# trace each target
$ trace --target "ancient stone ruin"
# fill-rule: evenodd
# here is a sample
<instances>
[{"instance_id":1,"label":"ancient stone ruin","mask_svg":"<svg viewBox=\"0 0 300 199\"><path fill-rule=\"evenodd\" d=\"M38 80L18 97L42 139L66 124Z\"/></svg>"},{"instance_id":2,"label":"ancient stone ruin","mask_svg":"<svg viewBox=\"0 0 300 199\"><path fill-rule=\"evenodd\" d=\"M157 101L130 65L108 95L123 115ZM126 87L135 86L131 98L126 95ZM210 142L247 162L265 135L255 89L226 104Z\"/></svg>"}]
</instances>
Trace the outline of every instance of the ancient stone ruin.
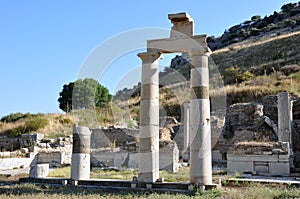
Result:
<instances>
[{"instance_id":1,"label":"ancient stone ruin","mask_svg":"<svg viewBox=\"0 0 300 199\"><path fill-rule=\"evenodd\" d=\"M239 174L273 176L287 176L300 171L300 99L284 92L274 96L265 96L261 101L237 104L227 107L225 120L219 117L217 113L210 113L208 58L211 52L206 43L206 35L194 35L194 25L193 20L186 12L168 15L173 25L170 34L170 38L147 40L147 52L137 54L142 61L142 71L140 111L140 129L104 128L90 129L86 127L75 125L73 131L73 143L64 144L58 144L60 148L72 147L72 154L65 151L42 151L32 158L30 178L45 178L51 166L62 166L71 164L71 182L74 186L80 183L88 183L90 176L90 166L121 169L121 168L138 169L138 176L124 186L134 188L152 188L152 185L161 186L168 186L154 183L161 182L158 170L165 170L174 173L179 169L179 159L189 162L190 170L190 181L188 186L212 186L212 164L226 165L228 174ZM170 117L163 118L159 116L159 74L158 63L163 53L179 53L189 54L192 66L191 71L190 100L182 104L183 115L181 123ZM50 143L39 143L37 137L27 135L20 140L10 140L10 143L20 143L24 146L32 147L33 142L40 146L51 148ZM173 65L179 65L183 60L175 59ZM71 183L64 179L63 184ZM121 186L119 182L110 181L110 183L116 183ZM6 147L10 146L5 141Z\"/></svg>"},{"instance_id":2,"label":"ancient stone ruin","mask_svg":"<svg viewBox=\"0 0 300 199\"><path fill-rule=\"evenodd\" d=\"M192 67L191 72L191 89L189 130L190 134L190 183L207 185L212 184L211 138L210 129L209 75L208 70L208 58L211 52L206 43L206 35L194 35L194 28L193 19L186 13L180 13L178 14L170 14L169 18L173 24L173 26L170 34L170 38L151 40L147 40L147 52L138 54L142 61L141 99L140 114L140 140L138 180L146 182L156 182L159 178L159 85L159 76L158 63L162 54L167 53L176 53L181 52L190 53Z\"/></svg>"}]
</instances>

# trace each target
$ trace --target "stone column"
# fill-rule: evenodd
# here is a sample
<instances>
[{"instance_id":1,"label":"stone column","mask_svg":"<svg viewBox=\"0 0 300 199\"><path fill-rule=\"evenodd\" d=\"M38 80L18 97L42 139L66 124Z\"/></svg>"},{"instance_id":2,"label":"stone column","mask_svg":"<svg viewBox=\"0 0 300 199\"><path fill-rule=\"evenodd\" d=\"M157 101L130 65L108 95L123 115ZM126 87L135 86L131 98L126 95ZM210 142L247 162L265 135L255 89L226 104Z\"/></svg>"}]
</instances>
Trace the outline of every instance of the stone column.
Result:
<instances>
[{"instance_id":1,"label":"stone column","mask_svg":"<svg viewBox=\"0 0 300 199\"><path fill-rule=\"evenodd\" d=\"M184 131L184 145L182 153L182 159L185 161L189 161L190 151L190 141L189 136L190 138L189 125L190 111L189 102L186 102L183 104L184 108L184 118L183 122L184 128L183 133Z\"/></svg>"},{"instance_id":2,"label":"stone column","mask_svg":"<svg viewBox=\"0 0 300 199\"><path fill-rule=\"evenodd\" d=\"M71 173L71 179L76 180L86 180L90 178L90 145L91 133L88 127L80 126L74 126L73 129L73 148L72 152Z\"/></svg>"},{"instance_id":3,"label":"stone column","mask_svg":"<svg viewBox=\"0 0 300 199\"><path fill-rule=\"evenodd\" d=\"M291 135L291 124L292 120L291 111L291 103L290 99L289 94L288 92L282 92L278 94L278 140L282 142L289 142L290 144L290 148L292 148Z\"/></svg>"},{"instance_id":4,"label":"stone column","mask_svg":"<svg viewBox=\"0 0 300 199\"><path fill-rule=\"evenodd\" d=\"M196 184L207 185L212 184L212 167L211 144L210 115L209 87L209 79L208 62L208 58L211 52L209 48L189 51L192 65L191 74L191 89L190 112L190 182Z\"/></svg>"},{"instance_id":5,"label":"stone column","mask_svg":"<svg viewBox=\"0 0 300 199\"><path fill-rule=\"evenodd\" d=\"M150 52L145 53L139 53L138 55L142 61L142 70L141 91L140 114L140 129L138 165L138 181L147 182L156 182L159 177L159 75L158 62L160 57L160 53Z\"/></svg>"}]
</instances>

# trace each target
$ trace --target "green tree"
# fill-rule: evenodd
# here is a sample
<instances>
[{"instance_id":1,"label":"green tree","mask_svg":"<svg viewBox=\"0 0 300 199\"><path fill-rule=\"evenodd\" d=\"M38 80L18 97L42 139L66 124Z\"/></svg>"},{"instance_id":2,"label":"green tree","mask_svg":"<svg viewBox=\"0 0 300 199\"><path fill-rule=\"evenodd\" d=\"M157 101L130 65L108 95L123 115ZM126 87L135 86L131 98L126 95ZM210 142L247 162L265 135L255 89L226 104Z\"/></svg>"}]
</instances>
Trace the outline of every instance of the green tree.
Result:
<instances>
[{"instance_id":1,"label":"green tree","mask_svg":"<svg viewBox=\"0 0 300 199\"><path fill-rule=\"evenodd\" d=\"M110 95L108 89L105 87L101 85L95 80L90 78L87 78L83 80L80 79L74 82L71 82L68 84L63 85L63 89L62 90L59 94L59 98L58 100L59 104L59 108L66 112L69 112L73 110L71 109L80 109L78 110L88 109L96 107L101 107L106 106L108 102L112 100L112 95Z\"/></svg>"}]
</instances>

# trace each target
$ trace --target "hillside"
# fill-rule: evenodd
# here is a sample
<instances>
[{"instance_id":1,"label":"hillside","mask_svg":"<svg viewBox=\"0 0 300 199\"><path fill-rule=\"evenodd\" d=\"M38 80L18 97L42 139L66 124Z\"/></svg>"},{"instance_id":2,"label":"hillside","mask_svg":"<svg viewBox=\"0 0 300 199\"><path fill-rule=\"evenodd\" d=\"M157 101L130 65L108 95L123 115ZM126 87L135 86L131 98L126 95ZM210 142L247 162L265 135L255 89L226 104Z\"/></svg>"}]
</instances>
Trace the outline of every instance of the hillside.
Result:
<instances>
[{"instance_id":1,"label":"hillside","mask_svg":"<svg viewBox=\"0 0 300 199\"><path fill-rule=\"evenodd\" d=\"M216 98L223 98L224 94L216 91L215 89L224 86L226 94L226 101L228 106L234 103L249 102L255 101L259 102L264 96L275 94L279 92L286 91L292 93L295 97L300 96L300 89L298 86L300 82L300 48L298 44L300 43L300 5L296 3L283 5L280 12L275 12L269 16L262 18L259 16L253 16L250 20L234 26L225 31L223 35L217 38L213 37L208 37L207 41L213 52L209 63L210 73L210 79L211 97ZM170 64L170 67L166 67L164 71L160 73L160 104L162 108L167 114L180 119L180 106L184 101L189 99L189 89L190 67L189 59L185 53L184 55L174 57ZM118 92L115 98L120 103L121 107L134 108L138 110L140 90L140 83L131 89L126 88Z\"/></svg>"},{"instance_id":2,"label":"hillside","mask_svg":"<svg viewBox=\"0 0 300 199\"><path fill-rule=\"evenodd\" d=\"M72 134L72 129L74 122L74 115L52 114L31 114L27 113L25 114L19 113L15 113L1 118L0 125L0 136L5 135L9 137L17 137L22 134L29 133L37 133L44 134L48 138L64 137Z\"/></svg>"},{"instance_id":3,"label":"hillside","mask_svg":"<svg viewBox=\"0 0 300 199\"><path fill-rule=\"evenodd\" d=\"M225 30L224 34L216 38L213 36L208 37L208 43L211 49L214 50L220 49L229 45L235 43L241 42L255 36L260 36L274 34L284 34L288 32L292 32L295 30L299 30L300 22L300 7L299 3L289 3L282 6L280 12L273 11L275 12L268 16L262 17L258 15L254 15L250 19L246 21L229 28L228 30Z\"/></svg>"},{"instance_id":4,"label":"hillside","mask_svg":"<svg viewBox=\"0 0 300 199\"><path fill-rule=\"evenodd\" d=\"M280 12L275 12L269 16L262 17L258 16L253 16L250 20L234 26L225 31L224 34L217 38L210 36L207 40L208 44L213 50L209 63L210 75L210 97L217 102L226 100L226 105L228 106L235 103L259 101L266 95L278 94L278 92L287 91L291 93L296 97L300 96L300 52L300 5L297 3L283 5ZM139 83L132 88L125 88L117 92L115 96L112 104L105 108L68 115L43 115L42 117L47 119L48 123L45 127L39 129L33 132L44 133L51 137L51 134L71 134L74 121L74 117L78 119L88 126L93 127L114 125L118 125L132 127L136 127L139 121L139 117L141 84ZM170 63L170 67L166 67L163 72L160 72L160 116L173 116L180 121L181 117L181 113L182 103L189 100L189 90L190 68L189 58L187 54L174 57ZM0 122L0 134L7 135L13 136L30 130L26 129L26 122L30 118L24 118L17 121L11 122ZM216 111L219 107L212 107L212 111ZM224 106L221 102L219 106Z\"/></svg>"}]
</instances>

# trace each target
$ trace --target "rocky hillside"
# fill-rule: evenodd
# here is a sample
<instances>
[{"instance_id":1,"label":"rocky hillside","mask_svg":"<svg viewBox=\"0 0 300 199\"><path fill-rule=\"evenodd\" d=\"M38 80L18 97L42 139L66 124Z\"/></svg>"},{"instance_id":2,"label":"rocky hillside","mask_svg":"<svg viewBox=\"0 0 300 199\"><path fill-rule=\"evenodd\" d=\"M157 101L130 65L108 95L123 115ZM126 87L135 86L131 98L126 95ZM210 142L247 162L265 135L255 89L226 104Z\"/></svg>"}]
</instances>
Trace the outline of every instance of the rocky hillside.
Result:
<instances>
[{"instance_id":1,"label":"rocky hillside","mask_svg":"<svg viewBox=\"0 0 300 199\"><path fill-rule=\"evenodd\" d=\"M275 94L279 92L286 91L292 93L295 97L300 96L300 89L298 85L300 84L300 48L298 44L300 43L300 4L297 3L291 4L282 5L281 11L264 17L254 16L248 21L236 25L226 30L222 36L216 38L212 36L207 38L207 42L213 51L209 65L210 70L211 96L215 98L222 98L225 96L213 90L218 86L224 85L226 93L227 106L235 103L246 102L259 102L264 96ZM170 63L170 67L166 67L164 71L160 73L160 105L169 116L175 116L180 121L181 103L189 97L188 84L190 77L190 65L188 56L185 54L182 56L176 56ZM115 99L120 101L131 110L134 106L135 112L138 108L140 91L140 83L131 89L126 88L116 94ZM130 103L123 103L125 101Z\"/></svg>"},{"instance_id":2,"label":"rocky hillside","mask_svg":"<svg viewBox=\"0 0 300 199\"><path fill-rule=\"evenodd\" d=\"M281 34L289 32L293 32L294 29L299 29L300 25L300 7L299 3L289 3L282 6L280 12L274 11L274 13L268 16L262 17L258 15L253 16L248 20L244 22L234 26L225 31L223 35L219 37L215 38L213 35L208 38L208 43L211 49L214 50L220 49L229 45L235 43L241 42L255 36L261 36L271 34Z\"/></svg>"}]
</instances>

